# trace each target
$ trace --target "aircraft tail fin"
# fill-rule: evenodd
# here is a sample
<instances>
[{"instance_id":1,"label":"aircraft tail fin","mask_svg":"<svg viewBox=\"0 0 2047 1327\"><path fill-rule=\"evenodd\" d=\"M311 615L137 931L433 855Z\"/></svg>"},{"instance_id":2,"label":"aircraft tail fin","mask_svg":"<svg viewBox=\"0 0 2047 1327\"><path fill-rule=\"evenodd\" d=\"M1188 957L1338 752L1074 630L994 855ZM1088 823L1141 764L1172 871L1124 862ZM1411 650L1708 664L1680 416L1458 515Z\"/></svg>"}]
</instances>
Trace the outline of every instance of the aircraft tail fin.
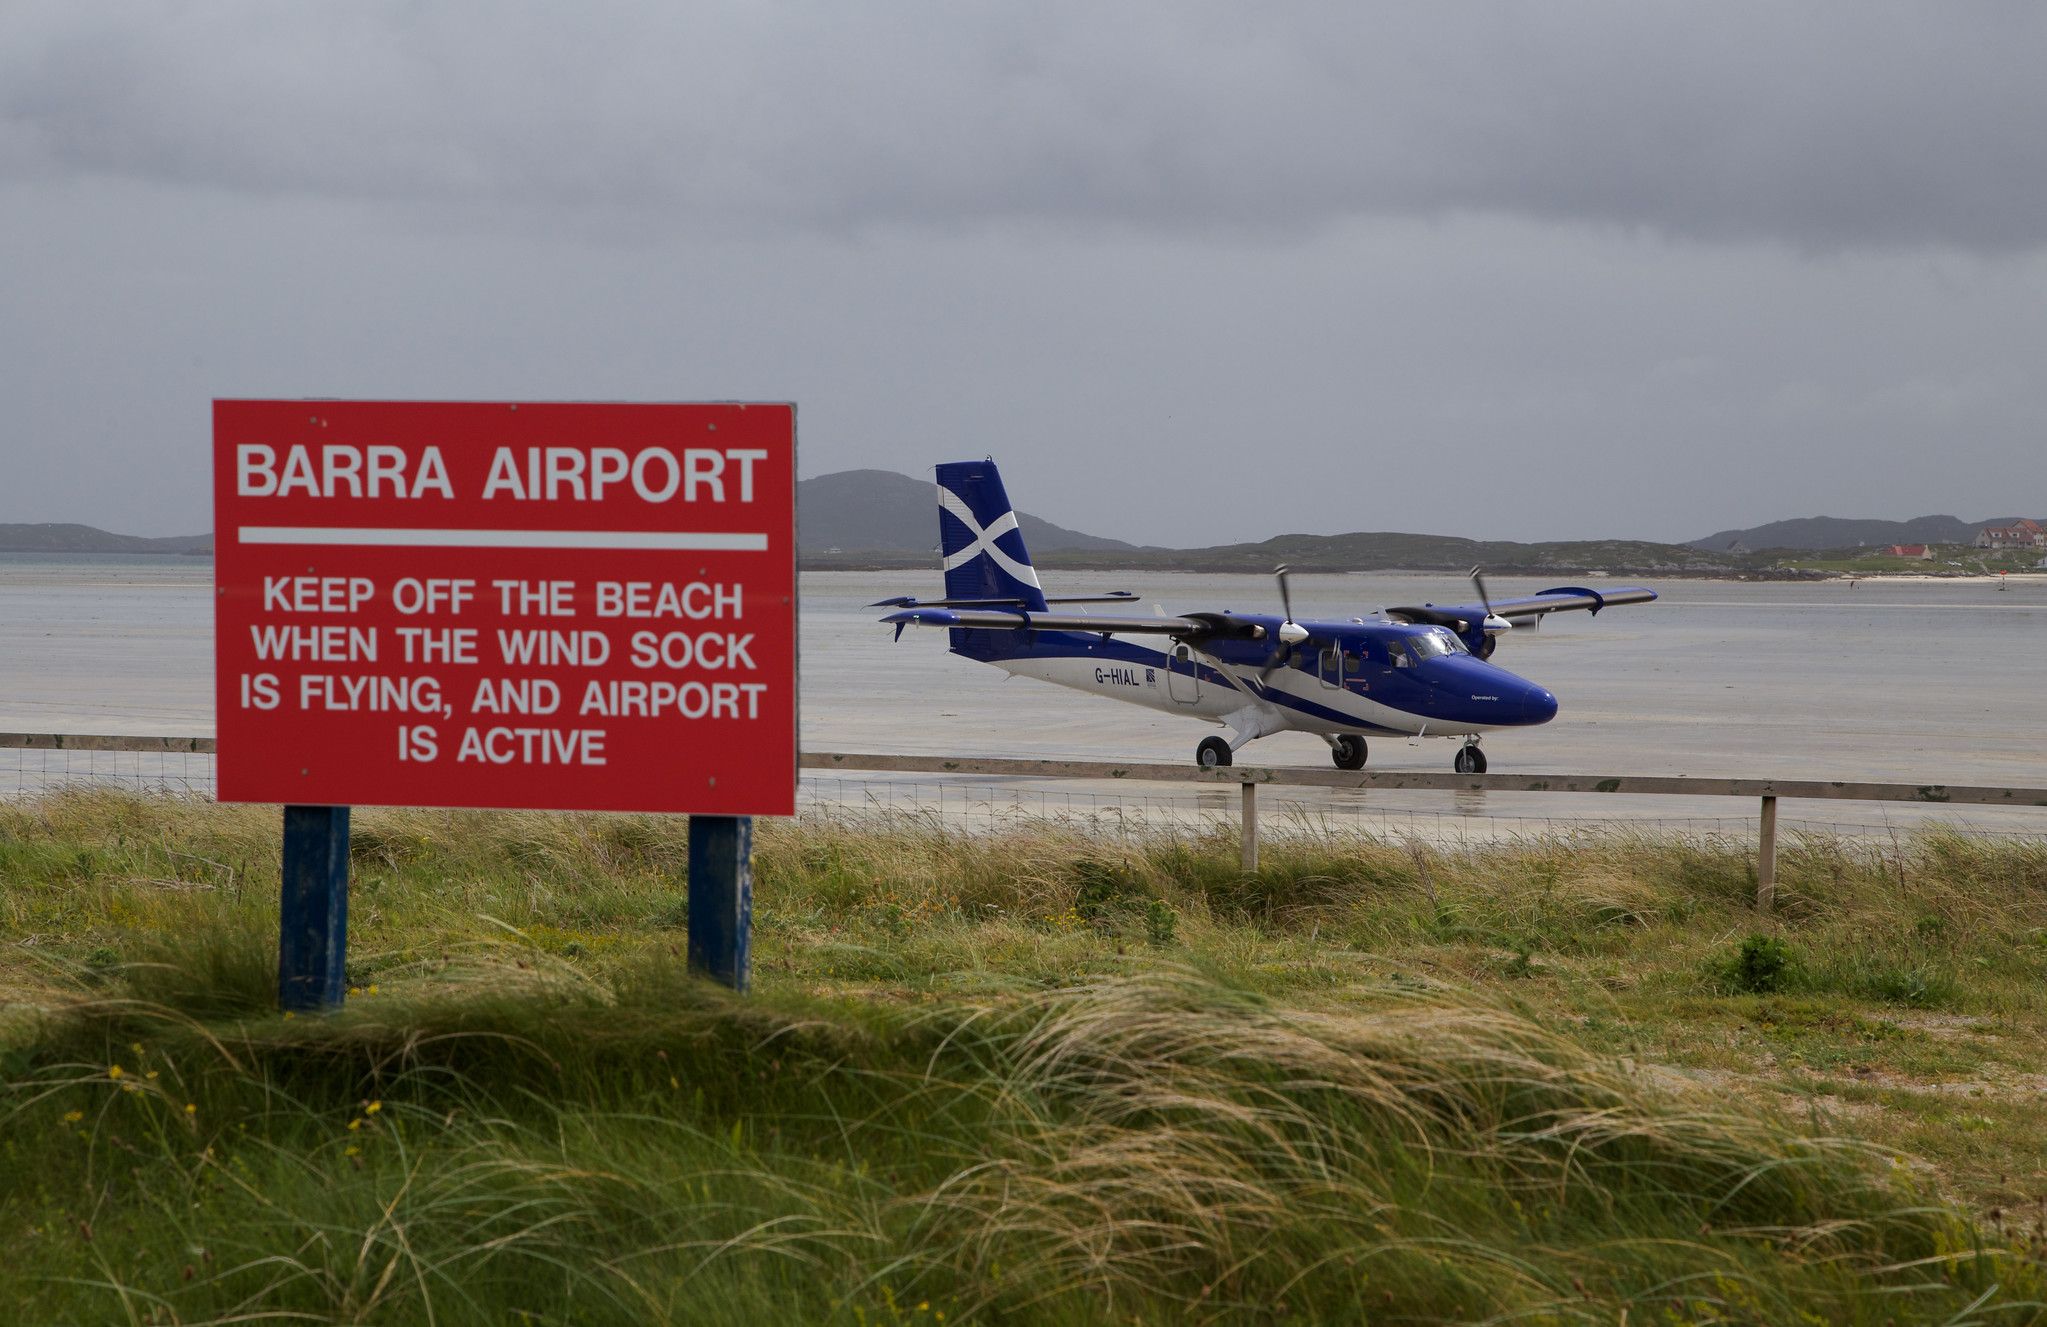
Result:
<instances>
[{"instance_id":1,"label":"aircraft tail fin","mask_svg":"<svg viewBox=\"0 0 2047 1327\"><path fill-rule=\"evenodd\" d=\"M938 464L936 471L941 549L947 599L1016 600L1027 610L1046 611L1046 601L994 460Z\"/></svg>"}]
</instances>

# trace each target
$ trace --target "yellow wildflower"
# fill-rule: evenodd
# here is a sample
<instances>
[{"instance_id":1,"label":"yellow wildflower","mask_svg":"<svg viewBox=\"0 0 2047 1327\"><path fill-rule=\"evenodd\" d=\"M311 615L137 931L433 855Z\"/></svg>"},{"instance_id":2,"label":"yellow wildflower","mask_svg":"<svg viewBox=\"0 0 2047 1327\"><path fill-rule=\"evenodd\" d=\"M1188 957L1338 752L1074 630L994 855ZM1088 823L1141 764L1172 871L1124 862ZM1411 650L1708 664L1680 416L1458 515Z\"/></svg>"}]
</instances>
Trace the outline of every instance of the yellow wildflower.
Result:
<instances>
[{"instance_id":1,"label":"yellow wildflower","mask_svg":"<svg viewBox=\"0 0 2047 1327\"><path fill-rule=\"evenodd\" d=\"M365 993L370 996L374 996L378 994L379 988L377 984L371 983L366 989Z\"/></svg>"},{"instance_id":2,"label":"yellow wildflower","mask_svg":"<svg viewBox=\"0 0 2047 1327\"><path fill-rule=\"evenodd\" d=\"M188 1117L196 1115L196 1104L192 1103L187 1103L184 1108L184 1112Z\"/></svg>"},{"instance_id":3,"label":"yellow wildflower","mask_svg":"<svg viewBox=\"0 0 2047 1327\"><path fill-rule=\"evenodd\" d=\"M146 1078L153 1081L159 1077L159 1071L147 1071Z\"/></svg>"},{"instance_id":4,"label":"yellow wildflower","mask_svg":"<svg viewBox=\"0 0 2047 1327\"><path fill-rule=\"evenodd\" d=\"M143 1052L143 1048L140 1042L131 1042L130 1047L131 1051L139 1055Z\"/></svg>"},{"instance_id":5,"label":"yellow wildflower","mask_svg":"<svg viewBox=\"0 0 2047 1327\"><path fill-rule=\"evenodd\" d=\"M377 1113L381 1110L381 1100L376 1100L368 1103L365 1108L365 1114L369 1115L373 1115Z\"/></svg>"},{"instance_id":6,"label":"yellow wildflower","mask_svg":"<svg viewBox=\"0 0 2047 1327\"><path fill-rule=\"evenodd\" d=\"M64 1122L69 1123L76 1123L82 1120L84 1116L81 1110L74 1109L65 1113L63 1117Z\"/></svg>"},{"instance_id":7,"label":"yellow wildflower","mask_svg":"<svg viewBox=\"0 0 2047 1327\"><path fill-rule=\"evenodd\" d=\"M123 1077L124 1069L117 1063L110 1066L108 1073L110 1079L118 1081Z\"/></svg>"},{"instance_id":8,"label":"yellow wildflower","mask_svg":"<svg viewBox=\"0 0 2047 1327\"><path fill-rule=\"evenodd\" d=\"M290 1020L294 1018L294 1011L287 1010L283 1012L282 1018L286 1020Z\"/></svg>"},{"instance_id":9,"label":"yellow wildflower","mask_svg":"<svg viewBox=\"0 0 2047 1327\"><path fill-rule=\"evenodd\" d=\"M362 1118L354 1118L348 1123L347 1128L351 1131L355 1131L359 1130L363 1122Z\"/></svg>"},{"instance_id":10,"label":"yellow wildflower","mask_svg":"<svg viewBox=\"0 0 2047 1327\"><path fill-rule=\"evenodd\" d=\"M344 1155L352 1157L360 1154L361 1150L358 1146L351 1145L345 1149Z\"/></svg>"}]
</instances>

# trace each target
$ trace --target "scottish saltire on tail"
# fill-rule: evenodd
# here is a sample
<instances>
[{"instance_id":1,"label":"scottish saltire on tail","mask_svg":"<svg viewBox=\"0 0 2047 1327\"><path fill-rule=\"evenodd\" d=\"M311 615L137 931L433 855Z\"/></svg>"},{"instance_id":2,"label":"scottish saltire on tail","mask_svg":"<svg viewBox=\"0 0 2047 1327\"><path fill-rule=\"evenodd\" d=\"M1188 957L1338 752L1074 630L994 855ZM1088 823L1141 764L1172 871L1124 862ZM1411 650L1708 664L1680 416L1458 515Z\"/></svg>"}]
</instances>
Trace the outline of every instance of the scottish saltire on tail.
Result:
<instances>
[{"instance_id":1,"label":"scottish saltire on tail","mask_svg":"<svg viewBox=\"0 0 2047 1327\"><path fill-rule=\"evenodd\" d=\"M993 460L944 464L937 467L940 544L948 600L1013 603L1022 608L1043 611L1047 605L1035 570L1031 565L1017 519Z\"/></svg>"},{"instance_id":2,"label":"scottish saltire on tail","mask_svg":"<svg viewBox=\"0 0 2047 1327\"><path fill-rule=\"evenodd\" d=\"M1502 633L1551 613L1647 602L1658 597L1653 589L1560 587L1512 599L1492 601L1480 571L1471 572L1480 603L1389 607L1344 620L1294 620L1287 567L1276 572L1281 614L1200 611L1148 617L1100 611L1137 600L1131 593L1047 598L995 463L988 459L937 466L940 546L946 597L932 601L905 597L881 601L898 638L909 625L947 628L952 653L1023 676L1219 725L1229 734L1201 739L1195 757L1204 766L1229 765L1237 748L1260 737L1295 730L1325 739L1338 768L1363 768L1371 736L1447 738L1459 743L1453 766L1460 773L1483 773L1488 765L1479 739L1489 730L1545 724L1557 714L1557 699L1546 689L1488 661Z\"/></svg>"}]
</instances>

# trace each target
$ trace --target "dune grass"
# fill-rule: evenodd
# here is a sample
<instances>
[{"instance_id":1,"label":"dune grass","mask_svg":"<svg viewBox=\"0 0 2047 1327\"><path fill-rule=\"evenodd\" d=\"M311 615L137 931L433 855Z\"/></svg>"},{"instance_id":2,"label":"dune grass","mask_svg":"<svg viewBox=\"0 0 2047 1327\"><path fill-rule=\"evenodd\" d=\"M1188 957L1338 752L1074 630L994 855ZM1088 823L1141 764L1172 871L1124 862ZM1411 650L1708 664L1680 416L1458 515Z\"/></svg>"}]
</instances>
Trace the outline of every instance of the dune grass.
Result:
<instances>
[{"instance_id":1,"label":"dune grass","mask_svg":"<svg viewBox=\"0 0 2047 1327\"><path fill-rule=\"evenodd\" d=\"M741 1000L682 972L682 822L620 817L359 812L351 919L356 991L342 1014L289 1020L273 1013L276 812L71 793L0 811L0 1228L11 1236L0 1292L22 1322L748 1322L2023 1322L2043 1320L2040 979L2047 974L2047 845L1934 834L1880 847L1801 839L1783 855L1776 918L1753 914L1751 870L1738 845L1655 839L1548 840L1469 853L1326 837L1278 842L1246 877L1229 842L1102 843L1056 830L964 838L937 829L764 825L757 845L756 994Z\"/></svg>"}]
</instances>

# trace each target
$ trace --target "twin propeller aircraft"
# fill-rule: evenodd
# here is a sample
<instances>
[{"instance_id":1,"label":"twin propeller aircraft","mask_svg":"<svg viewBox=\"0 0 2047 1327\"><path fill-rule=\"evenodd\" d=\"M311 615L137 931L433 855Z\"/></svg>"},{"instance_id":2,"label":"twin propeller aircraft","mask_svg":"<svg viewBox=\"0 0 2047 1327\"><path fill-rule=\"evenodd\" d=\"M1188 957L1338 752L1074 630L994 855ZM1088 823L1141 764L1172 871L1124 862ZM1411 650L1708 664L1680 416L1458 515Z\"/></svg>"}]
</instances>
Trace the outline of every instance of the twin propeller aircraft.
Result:
<instances>
[{"instance_id":1,"label":"twin propeller aircraft","mask_svg":"<svg viewBox=\"0 0 2047 1327\"><path fill-rule=\"evenodd\" d=\"M1486 730L1544 724L1558 712L1551 692L1488 661L1500 633L1553 612L1652 601L1656 592L1634 587L1598 591L1570 586L1495 603L1475 570L1479 604L1384 608L1369 619L1295 621L1285 566L1277 574L1282 615L1202 611L1173 616L1115 616L1058 607L1134 603L1130 593L1048 599L1041 587L993 459L937 466L945 599L895 598L874 605L898 610L880 620L894 624L948 628L951 652L1021 675L1223 725L1231 737L1204 737L1195 754L1202 767L1229 766L1235 751L1249 741L1284 731L1314 732L1328 742L1338 769L1362 769L1370 736L1460 738L1454 766L1458 773L1484 773L1487 763L1478 741ZM1123 637L1165 637L1164 651Z\"/></svg>"}]
</instances>

